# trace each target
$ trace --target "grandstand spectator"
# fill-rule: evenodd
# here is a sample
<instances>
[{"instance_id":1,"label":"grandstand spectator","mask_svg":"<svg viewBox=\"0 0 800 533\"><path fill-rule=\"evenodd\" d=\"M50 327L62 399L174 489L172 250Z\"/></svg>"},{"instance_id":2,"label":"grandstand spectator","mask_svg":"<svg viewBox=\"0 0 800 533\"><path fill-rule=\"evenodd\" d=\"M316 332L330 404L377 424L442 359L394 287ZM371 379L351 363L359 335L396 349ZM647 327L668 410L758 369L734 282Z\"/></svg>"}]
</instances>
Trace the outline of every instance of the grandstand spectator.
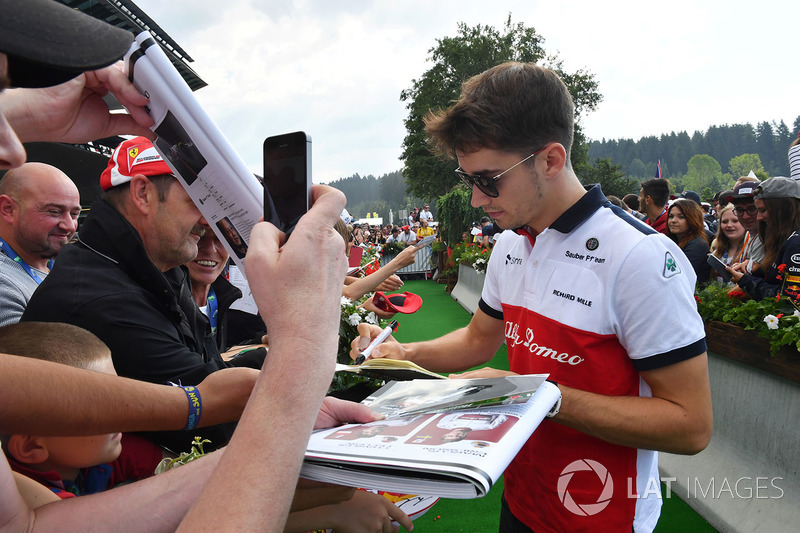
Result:
<instances>
[{"instance_id":1,"label":"grandstand spectator","mask_svg":"<svg viewBox=\"0 0 800 533\"><path fill-rule=\"evenodd\" d=\"M746 235L746 231L736 216L733 205L729 203L721 209L719 230L712 244L712 253L728 265L730 265L740 262L744 257L744 240Z\"/></svg>"},{"instance_id":2,"label":"grandstand spectator","mask_svg":"<svg viewBox=\"0 0 800 533\"><path fill-rule=\"evenodd\" d=\"M754 193L759 184L748 179L741 180L734 188L733 193L726 197L727 201L732 204L734 213L741 224L747 232L743 241L742 261L731 266L735 270L745 273L751 273L759 269L764 256L764 247L759 232L757 215L758 211L753 200Z\"/></svg>"},{"instance_id":3,"label":"grandstand spectator","mask_svg":"<svg viewBox=\"0 0 800 533\"><path fill-rule=\"evenodd\" d=\"M422 219L420 223L420 227L416 230L417 239L421 240L425 237L432 235L434 235L435 232L433 228L429 226L427 219Z\"/></svg>"},{"instance_id":4,"label":"grandstand spectator","mask_svg":"<svg viewBox=\"0 0 800 533\"><path fill-rule=\"evenodd\" d=\"M400 229L396 226L394 226L391 230L391 234L386 240L387 243L396 242L400 242L399 239Z\"/></svg>"},{"instance_id":5,"label":"grandstand spectator","mask_svg":"<svg viewBox=\"0 0 800 533\"><path fill-rule=\"evenodd\" d=\"M721 209L719 227L716 237L712 244L712 253L718 258L727 266L742 262L744 251L744 242L746 231L737 218L733 210L733 206L730 203ZM715 271L711 271L712 276L718 277Z\"/></svg>"},{"instance_id":6,"label":"grandstand spectator","mask_svg":"<svg viewBox=\"0 0 800 533\"><path fill-rule=\"evenodd\" d=\"M775 296L780 293L785 276L800 276L800 236L797 232L800 228L800 182L784 177L774 177L763 182L754 190L754 198L760 234L763 235L764 255L760 270L764 275L746 274L731 270L733 274L733 281L753 299L761 299Z\"/></svg>"},{"instance_id":7,"label":"grandstand spectator","mask_svg":"<svg viewBox=\"0 0 800 533\"><path fill-rule=\"evenodd\" d=\"M54 258L76 233L78 216L81 210L79 190L68 176L55 167L41 163L28 163L7 172L0 181L0 274L0 301L4 303L0 308L0 326L18 322L33 293L49 272Z\"/></svg>"},{"instance_id":8,"label":"grandstand spectator","mask_svg":"<svg viewBox=\"0 0 800 533\"><path fill-rule=\"evenodd\" d=\"M402 231L399 235L396 241L408 245L414 244L417 240L416 233L414 233L409 225L407 225L402 227Z\"/></svg>"},{"instance_id":9,"label":"grandstand spectator","mask_svg":"<svg viewBox=\"0 0 800 533\"><path fill-rule=\"evenodd\" d=\"M424 205L423 209L419 214L419 220L420 222L425 221L429 222L433 221L434 218L432 213L430 212L429 205L425 204L427 205Z\"/></svg>"},{"instance_id":10,"label":"grandstand spectator","mask_svg":"<svg viewBox=\"0 0 800 533\"><path fill-rule=\"evenodd\" d=\"M480 243L483 247L491 248L494 244L496 235L500 232L496 225L492 222L490 218L485 216L480 221L481 226Z\"/></svg>"},{"instance_id":11,"label":"grandstand spectator","mask_svg":"<svg viewBox=\"0 0 800 533\"><path fill-rule=\"evenodd\" d=\"M706 260L709 250L709 246L703 222L703 212L700 206L695 201L685 198L678 198L670 205L668 213L668 235L677 243L689 260L697 276L697 283L707 282L709 275L709 266Z\"/></svg>"},{"instance_id":12,"label":"grandstand spectator","mask_svg":"<svg viewBox=\"0 0 800 533\"><path fill-rule=\"evenodd\" d=\"M652 178L641 183L641 188L639 200L640 211L647 216L645 222L657 231L668 235L667 222L667 214L666 205L669 199L669 181L661 178Z\"/></svg>"}]
</instances>

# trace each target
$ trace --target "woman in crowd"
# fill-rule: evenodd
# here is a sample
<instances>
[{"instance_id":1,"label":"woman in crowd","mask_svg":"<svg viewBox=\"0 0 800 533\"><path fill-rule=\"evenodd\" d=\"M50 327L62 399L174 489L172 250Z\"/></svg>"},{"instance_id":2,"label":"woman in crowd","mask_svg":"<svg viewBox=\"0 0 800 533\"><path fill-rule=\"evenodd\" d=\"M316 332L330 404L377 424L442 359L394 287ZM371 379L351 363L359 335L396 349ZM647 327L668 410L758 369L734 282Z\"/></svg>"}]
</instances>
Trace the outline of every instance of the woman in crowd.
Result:
<instances>
[{"instance_id":1,"label":"woman in crowd","mask_svg":"<svg viewBox=\"0 0 800 533\"><path fill-rule=\"evenodd\" d=\"M692 200L681 198L674 201L669 207L667 223L669 235L683 251L691 263L696 274L698 284L708 281L710 267L707 262L707 255L709 251L709 246L703 221L703 210L697 203Z\"/></svg>"},{"instance_id":2,"label":"woman in crowd","mask_svg":"<svg viewBox=\"0 0 800 533\"><path fill-rule=\"evenodd\" d=\"M365 237L364 232L360 226L356 224L352 229L352 233L355 245L358 246L362 245L365 241Z\"/></svg>"},{"instance_id":3,"label":"woman in crowd","mask_svg":"<svg viewBox=\"0 0 800 533\"><path fill-rule=\"evenodd\" d=\"M733 204L728 204L721 210L718 231L712 247L713 253L719 259L727 266L742 262L744 254L744 240L746 231L741 224L733 211ZM712 276L717 276L716 272L712 272Z\"/></svg>"},{"instance_id":4,"label":"woman in crowd","mask_svg":"<svg viewBox=\"0 0 800 533\"><path fill-rule=\"evenodd\" d=\"M232 303L241 297L241 291L232 285L222 274L228 262L229 255L213 231L208 229L198 243L198 254L195 259L185 264L189 272L189 283L194 301L201 311L206 317L217 347L223 358L227 359L246 350L267 346L266 326L260 316L229 309Z\"/></svg>"},{"instance_id":5,"label":"woman in crowd","mask_svg":"<svg viewBox=\"0 0 800 533\"><path fill-rule=\"evenodd\" d=\"M763 182L755 191L754 201L758 212L759 233L764 244L765 253L761 270L752 275L733 272L733 281L753 299L763 299L781 294L784 276L800 276L800 236L797 232L800 227L800 182L785 177L774 177Z\"/></svg>"},{"instance_id":6,"label":"woman in crowd","mask_svg":"<svg viewBox=\"0 0 800 533\"><path fill-rule=\"evenodd\" d=\"M418 248L414 246L408 246L390 261L376 272L361 278L346 278L342 295L354 301L359 299L368 293L378 290L387 291L397 290L402 286L402 282L395 274L399 269L414 263L415 258ZM346 252L348 256L353 245L353 240L346 225L342 221L337 221L335 228L346 242ZM374 311L376 310L369 301L364 307Z\"/></svg>"}]
</instances>

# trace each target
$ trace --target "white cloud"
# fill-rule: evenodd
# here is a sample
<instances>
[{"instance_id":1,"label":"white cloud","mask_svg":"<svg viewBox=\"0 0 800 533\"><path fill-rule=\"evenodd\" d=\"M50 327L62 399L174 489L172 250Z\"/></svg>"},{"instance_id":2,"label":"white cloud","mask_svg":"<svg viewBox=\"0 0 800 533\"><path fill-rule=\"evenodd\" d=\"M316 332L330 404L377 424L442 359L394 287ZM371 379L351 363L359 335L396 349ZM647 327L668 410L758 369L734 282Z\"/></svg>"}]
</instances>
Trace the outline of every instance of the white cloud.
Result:
<instances>
[{"instance_id":1,"label":"white cloud","mask_svg":"<svg viewBox=\"0 0 800 533\"><path fill-rule=\"evenodd\" d=\"M790 95L798 79L791 60L795 46L793 21L797 20L800 9L790 2L767 2L760 8L739 0L678 1L667 4L625 0L557 2L523 1L490 2L469 0L344 1L310 0L282 1L136 0L196 61L192 66L210 85L195 94L254 172L261 173L261 144L268 135L303 129L313 137L314 181L325 182L355 173L380 175L401 168L400 156L406 111L398 95L428 68L428 52L438 38L455 35L458 22L502 27L510 12L513 20L535 28L548 52L557 52L568 70L587 69L595 75L604 99L597 110L583 119L587 135L594 139L643 136L685 130L703 130L714 124L785 120L790 127L799 112Z\"/></svg>"}]
</instances>

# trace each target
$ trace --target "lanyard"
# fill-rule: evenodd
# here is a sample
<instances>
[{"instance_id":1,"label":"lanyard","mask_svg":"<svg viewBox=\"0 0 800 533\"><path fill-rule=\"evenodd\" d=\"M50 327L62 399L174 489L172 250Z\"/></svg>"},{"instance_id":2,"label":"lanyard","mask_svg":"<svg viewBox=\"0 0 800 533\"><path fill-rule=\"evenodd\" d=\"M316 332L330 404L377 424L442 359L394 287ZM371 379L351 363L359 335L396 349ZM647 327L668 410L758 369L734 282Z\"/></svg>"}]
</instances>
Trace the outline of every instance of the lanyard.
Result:
<instances>
[{"instance_id":1,"label":"lanyard","mask_svg":"<svg viewBox=\"0 0 800 533\"><path fill-rule=\"evenodd\" d=\"M217 328L217 324L218 304L214 289L210 286L209 291L207 298L208 312L208 316L211 327L211 332L213 336L216 336Z\"/></svg>"},{"instance_id":2,"label":"lanyard","mask_svg":"<svg viewBox=\"0 0 800 533\"><path fill-rule=\"evenodd\" d=\"M33 270L11 247L7 242L0 238L0 248L4 254L20 265L34 280L37 284L41 284L44 279ZM53 261L51 258L47 264L48 269L52 269Z\"/></svg>"}]
</instances>

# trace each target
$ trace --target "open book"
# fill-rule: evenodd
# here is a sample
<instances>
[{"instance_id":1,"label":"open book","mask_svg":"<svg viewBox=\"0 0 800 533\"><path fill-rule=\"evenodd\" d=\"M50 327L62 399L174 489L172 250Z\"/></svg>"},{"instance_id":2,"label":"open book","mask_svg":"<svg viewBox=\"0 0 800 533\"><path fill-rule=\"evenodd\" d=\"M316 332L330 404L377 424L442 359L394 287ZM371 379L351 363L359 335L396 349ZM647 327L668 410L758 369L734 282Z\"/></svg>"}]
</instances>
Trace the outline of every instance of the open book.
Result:
<instances>
[{"instance_id":1,"label":"open book","mask_svg":"<svg viewBox=\"0 0 800 533\"><path fill-rule=\"evenodd\" d=\"M386 419L366 424L353 424L315 431L308 444L301 476L309 479L376 490L464 499L484 496L490 489L560 397L558 387L546 381L546 374L502 378L459 380L419 380L390 383L363 401L371 408L388 415Z\"/></svg>"},{"instance_id":2,"label":"open book","mask_svg":"<svg viewBox=\"0 0 800 533\"><path fill-rule=\"evenodd\" d=\"M349 372L373 378L389 381L402 381L418 379L448 379L445 377L427 370L410 361L402 360L395 360L383 358L367 359L360 365L352 365L336 364L336 372Z\"/></svg>"}]
</instances>

